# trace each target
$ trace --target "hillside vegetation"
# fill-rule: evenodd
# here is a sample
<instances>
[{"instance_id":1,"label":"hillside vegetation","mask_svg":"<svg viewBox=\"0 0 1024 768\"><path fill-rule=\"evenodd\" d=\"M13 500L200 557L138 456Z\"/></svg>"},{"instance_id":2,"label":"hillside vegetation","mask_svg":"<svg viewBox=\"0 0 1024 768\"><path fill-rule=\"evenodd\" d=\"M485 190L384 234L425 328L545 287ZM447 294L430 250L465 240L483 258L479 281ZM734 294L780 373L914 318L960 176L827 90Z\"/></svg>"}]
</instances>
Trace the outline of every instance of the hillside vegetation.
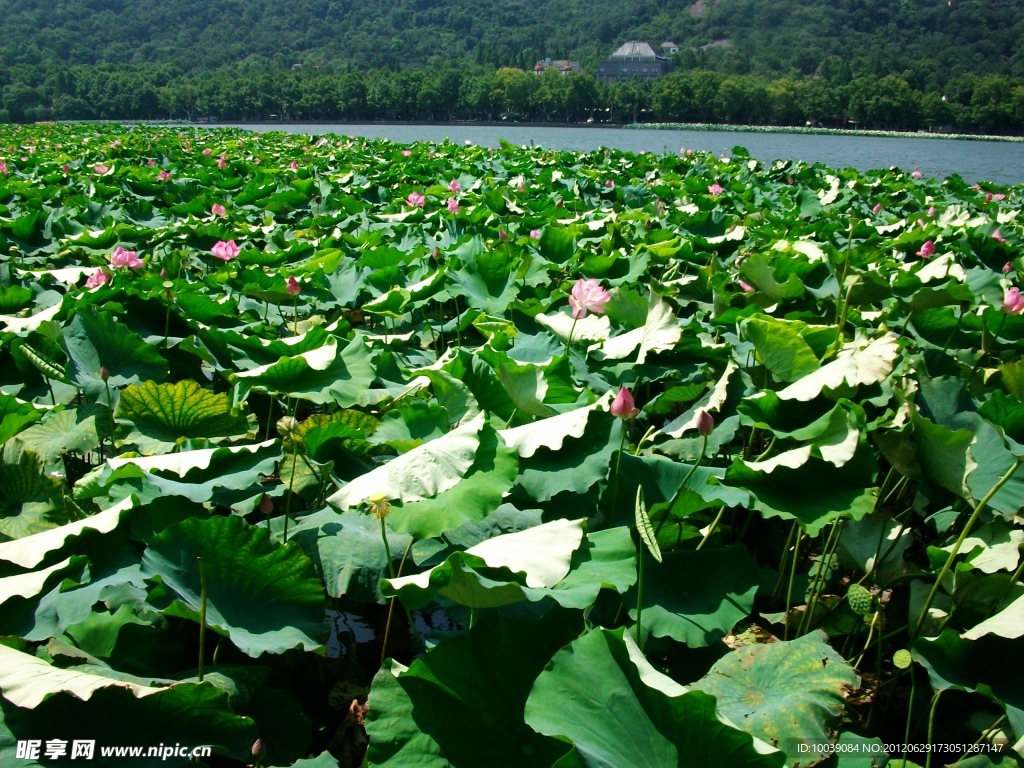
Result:
<instances>
[{"instance_id":1,"label":"hillside vegetation","mask_svg":"<svg viewBox=\"0 0 1024 768\"><path fill-rule=\"evenodd\" d=\"M0 42L0 118L10 121L69 118L185 117L214 113L226 119L261 119L276 114L298 119L493 119L498 116L559 121L586 119L600 109L607 117L776 123L854 122L879 127L925 128L937 125L1016 134L1024 122L1024 1L1020 0L729 0L671 1L555 0L461 3L450 0L298 0L288 3L252 0L0 0L6 34ZM529 72L542 57L578 59L589 76L617 45L630 38L679 44L677 80L690 75L667 95L645 85L641 93L617 93L588 84L539 86L493 82L501 67ZM691 78L697 72L715 75L699 82ZM877 87L884 76L898 79ZM749 94L737 102L731 92ZM862 103L883 98L882 106Z\"/></svg>"}]
</instances>

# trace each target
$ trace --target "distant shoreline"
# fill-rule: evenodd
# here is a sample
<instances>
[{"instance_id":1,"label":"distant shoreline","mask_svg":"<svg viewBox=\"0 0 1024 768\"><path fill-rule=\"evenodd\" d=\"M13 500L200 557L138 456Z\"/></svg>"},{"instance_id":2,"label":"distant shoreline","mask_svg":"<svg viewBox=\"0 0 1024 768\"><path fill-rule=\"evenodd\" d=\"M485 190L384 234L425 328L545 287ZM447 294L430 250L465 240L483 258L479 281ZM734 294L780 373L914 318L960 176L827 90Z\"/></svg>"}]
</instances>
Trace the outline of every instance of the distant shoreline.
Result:
<instances>
[{"instance_id":1,"label":"distant shoreline","mask_svg":"<svg viewBox=\"0 0 1024 768\"><path fill-rule=\"evenodd\" d=\"M914 138L948 140L965 140L1020 143L1024 142L1024 136L1004 136L981 134L949 133L919 131L915 132L888 131L861 129L843 129L818 127L734 125L691 123L633 123L621 126L626 129L658 130L707 131L730 133L762 133L824 135L844 135L889 138Z\"/></svg>"},{"instance_id":2,"label":"distant shoreline","mask_svg":"<svg viewBox=\"0 0 1024 768\"><path fill-rule=\"evenodd\" d=\"M724 133L756 133L808 135L843 135L888 138L910 138L1017 143L1024 143L1024 137L981 134L933 132L921 131L914 132L796 126L768 126L701 123L612 123L511 121L439 120L435 121L371 120L335 121L294 121L272 120L229 121L145 120L86 120L57 122L106 124L187 126L205 128L261 126L332 126L342 127L350 125L399 126L467 126L492 127L513 126L527 128L617 129L628 130L669 130Z\"/></svg>"}]
</instances>

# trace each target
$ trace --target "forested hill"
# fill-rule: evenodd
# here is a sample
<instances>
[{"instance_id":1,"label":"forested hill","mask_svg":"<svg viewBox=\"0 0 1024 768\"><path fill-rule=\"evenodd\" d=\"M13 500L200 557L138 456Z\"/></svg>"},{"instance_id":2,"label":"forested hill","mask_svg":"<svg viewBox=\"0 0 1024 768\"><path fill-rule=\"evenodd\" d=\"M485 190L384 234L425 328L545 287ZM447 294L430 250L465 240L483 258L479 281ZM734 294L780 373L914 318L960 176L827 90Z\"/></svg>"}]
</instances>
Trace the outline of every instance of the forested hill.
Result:
<instances>
[{"instance_id":1,"label":"forested hill","mask_svg":"<svg viewBox=\"0 0 1024 768\"><path fill-rule=\"evenodd\" d=\"M1024 0L649 0L391 0L0 0L4 31L0 49L3 65L130 63L168 66L177 71L210 70L248 60L293 64L386 68L420 67L433 58L531 66L537 57L574 58L591 67L625 39L679 43L685 61L727 71L771 74L814 73L829 56L839 56L854 67L919 74L939 80L963 73L1024 75Z\"/></svg>"},{"instance_id":2,"label":"forested hill","mask_svg":"<svg viewBox=\"0 0 1024 768\"><path fill-rule=\"evenodd\" d=\"M135 0L0 0L0 121L75 118L186 117L212 113L227 119L260 119L275 113L299 119L404 119L497 118L576 120L600 110L624 119L643 117L676 120L849 123L883 127L917 128L937 121L967 129L1017 133L1024 121L1024 0L475 0ZM597 63L629 39L678 44L677 71L660 86L601 88L592 83ZM502 67L528 71L543 57L580 61L588 82L574 76L542 93L538 83L494 82ZM878 106L876 91L889 95Z\"/></svg>"}]
</instances>

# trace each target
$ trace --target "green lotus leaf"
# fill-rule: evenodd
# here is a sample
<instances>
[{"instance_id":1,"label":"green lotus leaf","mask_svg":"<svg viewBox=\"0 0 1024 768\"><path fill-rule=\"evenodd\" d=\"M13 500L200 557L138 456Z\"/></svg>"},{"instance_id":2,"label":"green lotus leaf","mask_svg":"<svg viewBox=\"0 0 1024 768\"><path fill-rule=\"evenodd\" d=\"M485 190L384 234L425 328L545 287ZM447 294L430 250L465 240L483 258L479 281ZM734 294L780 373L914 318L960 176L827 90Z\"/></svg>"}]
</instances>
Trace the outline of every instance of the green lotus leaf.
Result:
<instances>
[{"instance_id":1,"label":"green lotus leaf","mask_svg":"<svg viewBox=\"0 0 1024 768\"><path fill-rule=\"evenodd\" d=\"M19 739L38 737L55 723L61 723L61 739L94 741L98 745L124 744L145 747L181 743L213 745L215 752L240 759L248 758L256 733L252 720L232 712L227 694L208 684L161 680L161 686L102 667L61 669L31 655L0 645L0 688L4 692L3 713L7 728ZM150 768L168 763L159 756L132 760L138 765Z\"/></svg>"},{"instance_id":2,"label":"green lotus leaf","mask_svg":"<svg viewBox=\"0 0 1024 768\"><path fill-rule=\"evenodd\" d=\"M859 685L859 675L827 642L823 632L818 631L792 641L750 645L735 650L715 663L705 677L693 684L692 688L715 696L721 713L751 734L782 749L786 754L788 764L810 765L808 755L799 751L799 744L824 743L830 741L831 729L844 712L846 696Z\"/></svg>"},{"instance_id":3,"label":"green lotus leaf","mask_svg":"<svg viewBox=\"0 0 1024 768\"><path fill-rule=\"evenodd\" d=\"M369 352L362 338L356 335L344 348L339 348L337 340L331 336L323 346L297 355L282 358L274 363L234 374L233 378L239 389L238 399L243 399L250 390L282 394L320 404L331 403L346 407L361 403L373 402L370 386L374 378L374 371Z\"/></svg>"},{"instance_id":4,"label":"green lotus leaf","mask_svg":"<svg viewBox=\"0 0 1024 768\"><path fill-rule=\"evenodd\" d=\"M109 314L90 306L78 310L72 320L63 327L63 345L68 358L67 372L70 379L93 400L106 399L107 387L113 388L149 380L160 381L166 377L168 369L167 363L156 348L128 329ZM103 368L110 378L106 382L101 373Z\"/></svg>"},{"instance_id":5,"label":"green lotus leaf","mask_svg":"<svg viewBox=\"0 0 1024 768\"><path fill-rule=\"evenodd\" d=\"M178 382L161 384L151 381L126 387L122 390L115 413L117 420L128 431L122 442L136 445L146 453L151 454L167 450L181 439L207 438L214 442L223 439L243 436L250 427L249 419L245 414L233 412L229 398L226 394L210 392L191 379Z\"/></svg>"},{"instance_id":6,"label":"green lotus leaf","mask_svg":"<svg viewBox=\"0 0 1024 768\"><path fill-rule=\"evenodd\" d=\"M341 510L360 506L371 496L382 494L394 502L416 501L430 498L455 486L473 465L480 442L479 434L485 422L482 414L444 436L431 441L392 459L382 466L362 475L346 485L328 500L331 505Z\"/></svg>"},{"instance_id":7,"label":"green lotus leaf","mask_svg":"<svg viewBox=\"0 0 1024 768\"><path fill-rule=\"evenodd\" d=\"M37 455L19 447L12 450L5 447L0 465L0 536L9 539L17 539L62 525L68 521L62 500L63 494L63 484L44 471L44 466Z\"/></svg>"},{"instance_id":8,"label":"green lotus leaf","mask_svg":"<svg viewBox=\"0 0 1024 768\"><path fill-rule=\"evenodd\" d=\"M6 577L0 579L0 606L14 598L28 599L36 597L53 587L53 576L60 575L63 579L65 574L74 570L80 571L87 561L84 557L77 556L66 558L62 561L44 569Z\"/></svg>"},{"instance_id":9,"label":"green lotus leaf","mask_svg":"<svg viewBox=\"0 0 1024 768\"><path fill-rule=\"evenodd\" d=\"M389 527L409 533L419 539L441 535L466 523L482 520L497 508L516 480L519 464L515 452L502 444L495 430L486 425L480 432L478 449L467 472L454 486L429 498L407 501L393 508L388 519Z\"/></svg>"},{"instance_id":10,"label":"green lotus leaf","mask_svg":"<svg viewBox=\"0 0 1024 768\"><path fill-rule=\"evenodd\" d=\"M682 327L671 306L664 302L659 294L651 291L647 316L643 326L611 338L604 342L594 355L598 359L622 359L637 351L636 364L643 365L649 353L669 351L673 349L682 336Z\"/></svg>"},{"instance_id":11,"label":"green lotus leaf","mask_svg":"<svg viewBox=\"0 0 1024 768\"><path fill-rule=\"evenodd\" d=\"M26 307L31 303L34 297L32 290L21 286L14 285L10 286L0 286L0 313L7 314L13 314Z\"/></svg>"},{"instance_id":12,"label":"green lotus leaf","mask_svg":"<svg viewBox=\"0 0 1024 768\"><path fill-rule=\"evenodd\" d=\"M191 450L149 457L120 457L111 459L84 477L75 486L76 499L93 499L103 497L113 490L120 491L118 499L134 491L143 494L143 489L154 498L165 496L182 496L199 503L211 501L229 506L242 498L258 497L263 494L262 479L272 474L282 454L280 441L270 440L259 444Z\"/></svg>"},{"instance_id":13,"label":"green lotus leaf","mask_svg":"<svg viewBox=\"0 0 1024 768\"><path fill-rule=\"evenodd\" d=\"M1024 725L1024 672L1019 665L1006 663L1006 659L1016 657L1024 646L1024 638L1007 639L991 632L972 640L959 636L955 630L946 627L937 637L919 637L911 647L912 659L926 669L931 689L937 692L952 690L973 692L990 699L1005 710L1009 724L1017 733Z\"/></svg>"},{"instance_id":14,"label":"green lotus leaf","mask_svg":"<svg viewBox=\"0 0 1024 768\"><path fill-rule=\"evenodd\" d=\"M780 320L769 317L754 317L744 323L743 328L744 332L754 345L760 359L772 374L783 381L793 382L819 369L819 360L800 332L803 324Z\"/></svg>"},{"instance_id":15,"label":"green lotus leaf","mask_svg":"<svg viewBox=\"0 0 1024 768\"><path fill-rule=\"evenodd\" d=\"M34 453L45 462L51 462L67 453L85 454L94 451L105 438L109 438L114 430L109 408L104 405L95 404L76 408L71 408L49 411L41 421L18 434L17 440L25 449Z\"/></svg>"},{"instance_id":16,"label":"green lotus leaf","mask_svg":"<svg viewBox=\"0 0 1024 768\"><path fill-rule=\"evenodd\" d=\"M372 516L355 511L339 514L329 508L305 517L289 531L289 539L302 547L322 575L328 595L332 597L347 597L362 603L369 602L383 603L385 598L381 590L381 579L389 574L387 554L383 544L380 522ZM387 529L388 544L396 569L411 540L409 535Z\"/></svg>"},{"instance_id":17,"label":"green lotus leaf","mask_svg":"<svg viewBox=\"0 0 1024 768\"><path fill-rule=\"evenodd\" d=\"M332 343L333 336L322 326L315 326L308 331L283 339L275 337L266 340L257 335L230 330L225 331L201 329L197 335L198 340L190 346L189 342L182 343L184 347L193 351L216 368L223 371L249 370L270 365L282 359L311 352Z\"/></svg>"},{"instance_id":18,"label":"green lotus leaf","mask_svg":"<svg viewBox=\"0 0 1024 768\"><path fill-rule=\"evenodd\" d=\"M824 391L879 383L885 380L893 370L899 350L898 342L894 334L888 333L876 339L859 338L845 345L834 360L809 373L803 375L777 394L783 400L792 399L802 401L812 400Z\"/></svg>"},{"instance_id":19,"label":"green lotus leaf","mask_svg":"<svg viewBox=\"0 0 1024 768\"><path fill-rule=\"evenodd\" d=\"M315 414L301 422L293 434L310 456L319 461L325 461L331 456L335 455L335 444L348 453L364 459L376 452L374 444L377 439L367 440L375 435L381 423L375 416L357 410L345 409L329 414Z\"/></svg>"},{"instance_id":20,"label":"green lotus leaf","mask_svg":"<svg viewBox=\"0 0 1024 768\"><path fill-rule=\"evenodd\" d=\"M448 272L451 293L465 297L470 306L490 314L497 315L503 314L516 297L518 290L515 279L515 272L510 258L504 250L484 248L481 244L470 260L460 268Z\"/></svg>"},{"instance_id":21,"label":"green lotus leaf","mask_svg":"<svg viewBox=\"0 0 1024 768\"><path fill-rule=\"evenodd\" d=\"M396 449L400 452L405 452L444 435L449 428L449 414L439 403L420 400L399 403L397 408L387 412L369 441L374 444L383 443Z\"/></svg>"},{"instance_id":22,"label":"green lotus leaf","mask_svg":"<svg viewBox=\"0 0 1024 768\"><path fill-rule=\"evenodd\" d=\"M195 621L199 619L204 581L208 598L206 620L209 628L228 636L239 649L254 658L266 653L282 653L292 648L315 650L322 646L316 638L323 632L324 591L313 564L297 544L275 544L266 529L250 525L238 516L201 519L192 518L173 525L153 537L143 556L143 571L150 577L159 577L160 581L150 594L150 600L159 610Z\"/></svg>"},{"instance_id":23,"label":"green lotus leaf","mask_svg":"<svg viewBox=\"0 0 1024 768\"><path fill-rule=\"evenodd\" d=\"M694 765L738 765L762 768L783 765L783 754L741 730L716 711L715 699L703 691L684 688L653 668L624 630L591 630L557 653L536 680L526 702L525 722L537 732L561 739L574 746L575 760L563 764L607 768L618 765L657 768Z\"/></svg>"},{"instance_id":24,"label":"green lotus leaf","mask_svg":"<svg viewBox=\"0 0 1024 768\"><path fill-rule=\"evenodd\" d=\"M23 401L12 395L0 394L0 446L29 425L39 420L44 415L45 410L34 406L30 403Z\"/></svg>"},{"instance_id":25,"label":"green lotus leaf","mask_svg":"<svg viewBox=\"0 0 1024 768\"><path fill-rule=\"evenodd\" d=\"M475 766L483 759L492 768L542 768L552 765L567 749L566 744L539 734L523 721L523 710L532 684L553 654L580 631L579 615L573 612L552 611L539 618L508 618L496 614L484 616L466 633L437 646L407 668L393 662L376 674L369 696L369 710L366 727L371 742L366 758L367 766L440 768L455 765Z\"/></svg>"},{"instance_id":26,"label":"green lotus leaf","mask_svg":"<svg viewBox=\"0 0 1024 768\"><path fill-rule=\"evenodd\" d=\"M93 535L100 537L113 531L118 525L122 517L133 508L135 501L129 496L118 503L92 516L11 541L0 542L0 560L28 569L35 568L45 561L50 554L61 552L66 545L76 542L81 538Z\"/></svg>"},{"instance_id":27,"label":"green lotus leaf","mask_svg":"<svg viewBox=\"0 0 1024 768\"><path fill-rule=\"evenodd\" d=\"M626 529L620 528L598 532L582 538L581 521L558 520L532 528L487 539L463 552L454 553L438 566L418 575L385 580L384 595L396 594L410 608L422 607L439 595L463 605L476 608L495 607L527 600L535 602L548 597L564 607L582 609L592 605L600 590L607 587L623 594L635 581L635 551Z\"/></svg>"},{"instance_id":28,"label":"green lotus leaf","mask_svg":"<svg viewBox=\"0 0 1024 768\"><path fill-rule=\"evenodd\" d=\"M861 449L852 460L840 467L811 456L811 446L802 449L795 449L772 460L748 465L737 459L726 473L725 482L730 486L744 488L750 492L750 505L770 517L779 516L785 519L798 519L808 535L815 535L830 522L840 517L848 517L858 521L873 510L878 489L874 485L876 474L874 455ZM793 488L800 488L801 492L794 495ZM790 464L789 458L797 458Z\"/></svg>"},{"instance_id":29,"label":"green lotus leaf","mask_svg":"<svg viewBox=\"0 0 1024 768\"><path fill-rule=\"evenodd\" d=\"M731 546L719 549L707 549L666 553L660 565L649 563L645 571L643 616L643 628L656 637L670 637L692 648L710 645L723 637L738 623L751 613L758 586L757 565L744 547ZM636 619L636 607L630 609L630 618Z\"/></svg>"}]
</instances>

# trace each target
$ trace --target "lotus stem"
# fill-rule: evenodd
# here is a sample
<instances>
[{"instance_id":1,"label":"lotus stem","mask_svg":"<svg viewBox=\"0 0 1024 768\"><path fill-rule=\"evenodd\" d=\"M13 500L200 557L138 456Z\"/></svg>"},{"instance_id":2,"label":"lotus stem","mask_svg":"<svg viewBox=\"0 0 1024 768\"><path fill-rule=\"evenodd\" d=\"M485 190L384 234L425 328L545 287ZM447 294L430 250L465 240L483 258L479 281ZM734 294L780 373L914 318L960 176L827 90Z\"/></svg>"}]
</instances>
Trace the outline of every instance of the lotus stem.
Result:
<instances>
[{"instance_id":1,"label":"lotus stem","mask_svg":"<svg viewBox=\"0 0 1024 768\"><path fill-rule=\"evenodd\" d=\"M611 507L610 526L614 527L617 517L617 499L619 483L619 477L622 453L624 449L627 428L625 420L623 421L619 448L616 458L615 468L612 480L612 492Z\"/></svg>"},{"instance_id":2,"label":"lotus stem","mask_svg":"<svg viewBox=\"0 0 1024 768\"><path fill-rule=\"evenodd\" d=\"M927 745L929 746L933 743L934 725L935 717L939 701L944 689L940 689L934 693L929 714L927 737ZM929 750L926 759L925 768L931 768L933 755L933 751Z\"/></svg>"},{"instance_id":3,"label":"lotus stem","mask_svg":"<svg viewBox=\"0 0 1024 768\"><path fill-rule=\"evenodd\" d=\"M640 439L634 451L634 456L639 456L642 446L653 433L657 431L655 426L651 425Z\"/></svg>"},{"instance_id":4,"label":"lotus stem","mask_svg":"<svg viewBox=\"0 0 1024 768\"><path fill-rule=\"evenodd\" d=\"M203 559L200 555L197 559L200 581L201 598L200 611L200 625L199 646L198 669L198 679L200 683L204 681L204 675L206 636L206 626L208 595L205 574L205 567Z\"/></svg>"},{"instance_id":5,"label":"lotus stem","mask_svg":"<svg viewBox=\"0 0 1024 768\"><path fill-rule=\"evenodd\" d=\"M575 328L579 318L574 317L573 322L570 328L570 331L566 340L565 346L563 354L568 356L571 343Z\"/></svg>"},{"instance_id":6,"label":"lotus stem","mask_svg":"<svg viewBox=\"0 0 1024 768\"><path fill-rule=\"evenodd\" d=\"M864 647L852 665L854 669L858 668L864 656L868 650L874 636L875 627L880 615L880 611L875 611L872 616L872 620L869 629L867 638Z\"/></svg>"},{"instance_id":7,"label":"lotus stem","mask_svg":"<svg viewBox=\"0 0 1024 768\"><path fill-rule=\"evenodd\" d=\"M940 571L927 597L911 637L915 638L919 636L928 615L929 610L943 581L951 567L969 533L980 516L981 512L993 497L1012 477L1024 461L1024 457L1016 458L1014 464L993 486L977 505L969 518Z\"/></svg>"},{"instance_id":8,"label":"lotus stem","mask_svg":"<svg viewBox=\"0 0 1024 768\"><path fill-rule=\"evenodd\" d=\"M843 518L837 518L831 527L822 554L822 558L812 586L811 597L799 626L798 633L802 635L805 629L809 630L813 621L813 613L816 608L825 580L824 572L827 566L831 562L841 536L841 529L844 522Z\"/></svg>"},{"instance_id":9,"label":"lotus stem","mask_svg":"<svg viewBox=\"0 0 1024 768\"><path fill-rule=\"evenodd\" d=\"M787 587L785 620L784 629L784 640L789 640L790 617L790 613L792 605L792 595L799 555L799 551L802 535L798 529L794 542L792 560L790 566L790 573Z\"/></svg>"},{"instance_id":10,"label":"lotus stem","mask_svg":"<svg viewBox=\"0 0 1024 768\"><path fill-rule=\"evenodd\" d=\"M711 537L721 520L727 507L723 504L719 509L717 514L708 528L704 536L696 548L697 552L703 547Z\"/></svg>"},{"instance_id":11,"label":"lotus stem","mask_svg":"<svg viewBox=\"0 0 1024 768\"><path fill-rule=\"evenodd\" d=\"M637 570L638 574L637 589L637 613L635 627L635 639L637 646L642 648L641 642L642 630L642 620L644 576L644 549L641 541L636 541Z\"/></svg>"}]
</instances>

